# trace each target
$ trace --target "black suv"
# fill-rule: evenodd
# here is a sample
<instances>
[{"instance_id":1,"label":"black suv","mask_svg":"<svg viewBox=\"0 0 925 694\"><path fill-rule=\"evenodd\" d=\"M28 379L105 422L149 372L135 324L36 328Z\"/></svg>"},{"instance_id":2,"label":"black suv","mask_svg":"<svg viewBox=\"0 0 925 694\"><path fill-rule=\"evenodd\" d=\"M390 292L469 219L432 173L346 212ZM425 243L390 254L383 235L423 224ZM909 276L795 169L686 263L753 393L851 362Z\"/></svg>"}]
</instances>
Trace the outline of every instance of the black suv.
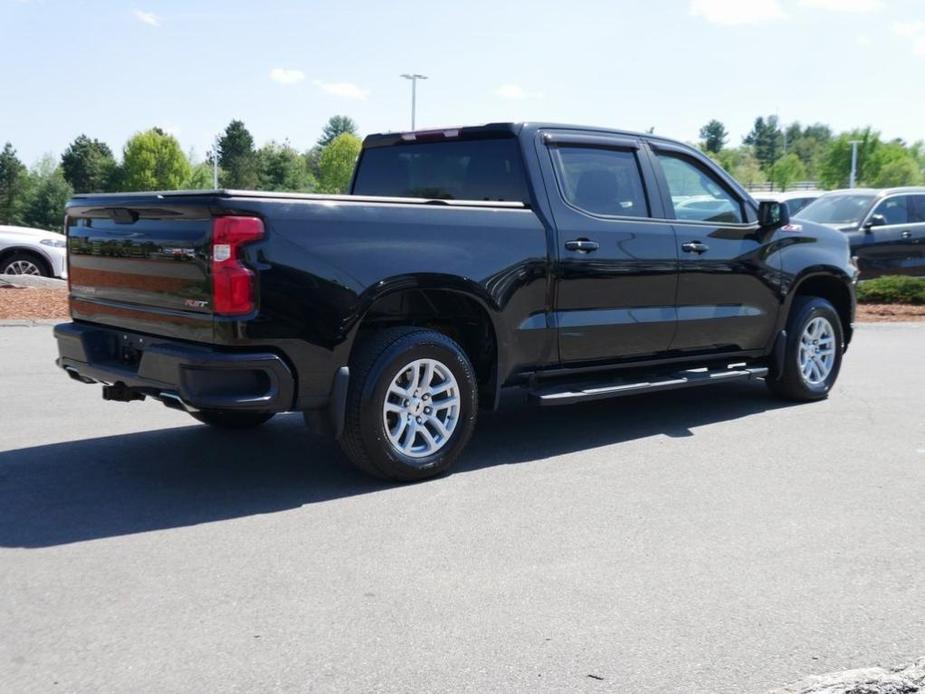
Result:
<instances>
[{"instance_id":1,"label":"black suv","mask_svg":"<svg viewBox=\"0 0 925 694\"><path fill-rule=\"evenodd\" d=\"M857 258L861 280L886 275L904 275L925 276L925 187L901 187L881 190L871 189L852 189L832 191L821 197L798 213L800 219L821 223L847 233L853 254Z\"/></svg>"}]
</instances>

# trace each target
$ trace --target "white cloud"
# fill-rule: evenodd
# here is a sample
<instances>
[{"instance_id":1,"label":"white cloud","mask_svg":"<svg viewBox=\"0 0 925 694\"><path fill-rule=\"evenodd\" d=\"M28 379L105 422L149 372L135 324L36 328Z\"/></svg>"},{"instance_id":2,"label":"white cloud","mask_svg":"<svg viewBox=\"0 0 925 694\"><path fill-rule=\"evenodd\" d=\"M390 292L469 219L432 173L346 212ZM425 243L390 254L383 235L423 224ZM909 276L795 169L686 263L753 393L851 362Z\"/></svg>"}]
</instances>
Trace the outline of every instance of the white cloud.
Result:
<instances>
[{"instance_id":1,"label":"white cloud","mask_svg":"<svg viewBox=\"0 0 925 694\"><path fill-rule=\"evenodd\" d=\"M799 0L802 6L834 11L862 13L876 11L883 8L883 4L882 0Z\"/></svg>"},{"instance_id":2,"label":"white cloud","mask_svg":"<svg viewBox=\"0 0 925 694\"><path fill-rule=\"evenodd\" d=\"M327 83L322 81L317 80L313 83L325 92L332 95L353 99L365 100L370 92L352 83L346 82Z\"/></svg>"},{"instance_id":3,"label":"white cloud","mask_svg":"<svg viewBox=\"0 0 925 694\"><path fill-rule=\"evenodd\" d=\"M925 21L919 20L920 21L899 22L893 23L893 31L898 35L907 37L925 33Z\"/></svg>"},{"instance_id":4,"label":"white cloud","mask_svg":"<svg viewBox=\"0 0 925 694\"><path fill-rule=\"evenodd\" d=\"M135 9L133 13L136 19L141 22L154 27L160 26L161 20L155 13Z\"/></svg>"},{"instance_id":5,"label":"white cloud","mask_svg":"<svg viewBox=\"0 0 925 694\"><path fill-rule=\"evenodd\" d=\"M695 16L699 16L712 23L727 25L753 24L785 18L785 14L778 0L690 0L690 13Z\"/></svg>"},{"instance_id":6,"label":"white cloud","mask_svg":"<svg viewBox=\"0 0 925 694\"><path fill-rule=\"evenodd\" d=\"M893 24L893 32L904 39L910 40L913 54L919 57L925 57L925 20L915 20L917 21L897 22Z\"/></svg>"},{"instance_id":7,"label":"white cloud","mask_svg":"<svg viewBox=\"0 0 925 694\"><path fill-rule=\"evenodd\" d=\"M270 79L281 84L288 85L294 84L300 82L305 79L305 75L302 71L297 69L274 68L269 72Z\"/></svg>"},{"instance_id":8,"label":"white cloud","mask_svg":"<svg viewBox=\"0 0 925 694\"><path fill-rule=\"evenodd\" d=\"M867 35L862 34L857 36L856 41L859 46L863 47L867 47L872 45L872 39Z\"/></svg>"},{"instance_id":9,"label":"white cloud","mask_svg":"<svg viewBox=\"0 0 925 694\"><path fill-rule=\"evenodd\" d=\"M494 90L494 94L502 98L514 100L521 100L535 98L542 98L542 93L538 92L529 91L518 85L512 84L503 84Z\"/></svg>"}]
</instances>

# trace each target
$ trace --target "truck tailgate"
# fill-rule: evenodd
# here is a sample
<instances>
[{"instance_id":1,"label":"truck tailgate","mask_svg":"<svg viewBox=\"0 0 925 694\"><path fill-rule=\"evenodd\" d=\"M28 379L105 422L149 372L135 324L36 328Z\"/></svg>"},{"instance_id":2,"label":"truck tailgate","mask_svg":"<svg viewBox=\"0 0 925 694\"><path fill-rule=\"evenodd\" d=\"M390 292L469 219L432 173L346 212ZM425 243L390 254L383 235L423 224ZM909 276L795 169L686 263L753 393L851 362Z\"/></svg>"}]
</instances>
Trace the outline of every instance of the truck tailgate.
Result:
<instances>
[{"instance_id":1,"label":"truck tailgate","mask_svg":"<svg viewBox=\"0 0 925 694\"><path fill-rule=\"evenodd\" d=\"M200 341L212 341L212 314L211 251L212 219L207 199L168 201L158 196L141 194L118 199L80 200L68 207L67 221L71 311L74 318L157 334L177 336Z\"/></svg>"}]
</instances>

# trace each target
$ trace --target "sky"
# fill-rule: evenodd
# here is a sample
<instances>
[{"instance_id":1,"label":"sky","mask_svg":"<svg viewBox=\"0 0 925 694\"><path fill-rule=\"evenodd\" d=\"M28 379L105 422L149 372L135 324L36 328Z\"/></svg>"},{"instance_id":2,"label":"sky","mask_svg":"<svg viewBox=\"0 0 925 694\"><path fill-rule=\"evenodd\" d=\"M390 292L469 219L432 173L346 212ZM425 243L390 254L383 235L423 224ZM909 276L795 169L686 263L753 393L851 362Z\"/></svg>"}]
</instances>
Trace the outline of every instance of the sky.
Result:
<instances>
[{"instance_id":1,"label":"sky","mask_svg":"<svg viewBox=\"0 0 925 694\"><path fill-rule=\"evenodd\" d=\"M578 0L549 2L365 0L330 2L267 0L0 0L0 143L10 141L28 165L47 153L57 156L81 133L106 141L117 154L131 134L158 125L201 159L231 118L243 119L258 143L287 140L300 150L312 147L328 117L337 113L352 116L363 134L410 129L410 83L399 76L412 71L429 76L418 84L417 127L422 128L517 120L554 121L654 132L681 140L696 142L701 125L716 117L731 131L730 145L738 145L758 115L777 114L783 122L825 122L838 131L869 124L888 138L925 140L925 0Z\"/></svg>"}]
</instances>

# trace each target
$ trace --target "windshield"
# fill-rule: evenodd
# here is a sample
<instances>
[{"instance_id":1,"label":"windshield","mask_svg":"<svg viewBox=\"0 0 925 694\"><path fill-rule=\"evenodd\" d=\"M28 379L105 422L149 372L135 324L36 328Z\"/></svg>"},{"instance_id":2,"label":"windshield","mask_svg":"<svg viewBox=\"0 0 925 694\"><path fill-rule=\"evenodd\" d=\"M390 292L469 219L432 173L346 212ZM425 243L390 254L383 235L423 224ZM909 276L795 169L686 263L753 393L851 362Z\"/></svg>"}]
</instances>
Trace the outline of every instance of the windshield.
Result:
<instances>
[{"instance_id":1,"label":"windshield","mask_svg":"<svg viewBox=\"0 0 925 694\"><path fill-rule=\"evenodd\" d=\"M461 140L402 144L365 149L359 162L353 193L357 195L365 195L491 201L529 202L518 143L514 137L501 139Z\"/></svg>"},{"instance_id":2,"label":"windshield","mask_svg":"<svg viewBox=\"0 0 925 694\"><path fill-rule=\"evenodd\" d=\"M875 196L862 194L837 195L823 196L807 206L799 212L799 217L805 220L825 224L859 224L862 218L868 209Z\"/></svg>"}]
</instances>

